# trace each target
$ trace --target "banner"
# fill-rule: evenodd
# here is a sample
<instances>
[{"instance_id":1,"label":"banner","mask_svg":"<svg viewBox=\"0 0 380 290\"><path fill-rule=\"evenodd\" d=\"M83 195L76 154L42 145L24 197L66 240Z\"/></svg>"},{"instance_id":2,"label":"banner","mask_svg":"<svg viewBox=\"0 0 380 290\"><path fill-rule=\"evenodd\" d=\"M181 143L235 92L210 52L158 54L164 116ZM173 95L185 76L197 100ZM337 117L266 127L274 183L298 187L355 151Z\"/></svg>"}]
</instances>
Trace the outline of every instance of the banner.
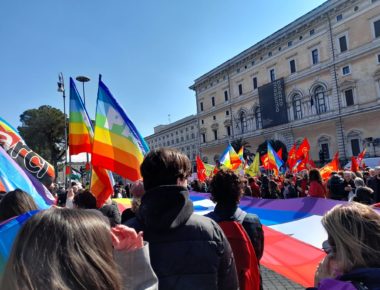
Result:
<instances>
[{"instance_id":1,"label":"banner","mask_svg":"<svg viewBox=\"0 0 380 290\"><path fill-rule=\"evenodd\" d=\"M265 85L258 88L260 106L262 123L262 128L268 128L282 124L288 123L288 119L286 101L284 83L283 77L271 83Z\"/></svg>"}]
</instances>

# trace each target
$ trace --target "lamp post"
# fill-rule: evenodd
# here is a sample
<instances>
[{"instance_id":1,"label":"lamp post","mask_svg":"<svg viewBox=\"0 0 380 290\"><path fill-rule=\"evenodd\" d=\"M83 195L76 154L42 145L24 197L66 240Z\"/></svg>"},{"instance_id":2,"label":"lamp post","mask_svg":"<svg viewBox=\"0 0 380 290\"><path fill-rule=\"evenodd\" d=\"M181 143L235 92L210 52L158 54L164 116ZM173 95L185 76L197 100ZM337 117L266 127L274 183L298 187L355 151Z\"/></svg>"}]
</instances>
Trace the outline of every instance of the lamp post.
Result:
<instances>
[{"instance_id":1,"label":"lamp post","mask_svg":"<svg viewBox=\"0 0 380 290\"><path fill-rule=\"evenodd\" d=\"M64 131L65 147L64 152L65 150L64 164L64 168L63 172L64 176L64 180L65 188L67 188L68 184L68 177L66 173L67 161L67 120L66 116L65 97L64 78L62 72L58 74L58 77L59 79L57 83L58 86L57 91L62 93L63 98L64 118ZM71 172L71 168L69 168L68 176Z\"/></svg>"},{"instance_id":2,"label":"lamp post","mask_svg":"<svg viewBox=\"0 0 380 290\"><path fill-rule=\"evenodd\" d=\"M86 105L85 90L85 83L90 81L90 78L89 78L85 76L78 76L77 75L76 80L82 83L83 99L83 101L85 109L86 109ZM89 162L89 157L87 152L86 155L86 168L87 170L87 165ZM86 176L87 178L87 173Z\"/></svg>"}]
</instances>

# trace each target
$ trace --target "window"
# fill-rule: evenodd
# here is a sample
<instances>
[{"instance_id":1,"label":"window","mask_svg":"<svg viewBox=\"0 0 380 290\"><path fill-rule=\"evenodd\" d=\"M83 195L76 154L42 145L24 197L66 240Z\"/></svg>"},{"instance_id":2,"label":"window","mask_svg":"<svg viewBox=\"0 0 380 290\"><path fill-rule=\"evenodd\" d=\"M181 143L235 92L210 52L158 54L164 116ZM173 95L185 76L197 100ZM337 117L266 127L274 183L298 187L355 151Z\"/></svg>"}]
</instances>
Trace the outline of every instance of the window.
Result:
<instances>
[{"instance_id":1,"label":"window","mask_svg":"<svg viewBox=\"0 0 380 290\"><path fill-rule=\"evenodd\" d=\"M336 20L338 21L341 21L343 18L342 14L340 14L336 16Z\"/></svg>"},{"instance_id":2,"label":"window","mask_svg":"<svg viewBox=\"0 0 380 290\"><path fill-rule=\"evenodd\" d=\"M339 38L340 53L341 52L343 52L347 51L348 47L347 49L347 41L346 36L343 36Z\"/></svg>"},{"instance_id":3,"label":"window","mask_svg":"<svg viewBox=\"0 0 380 290\"><path fill-rule=\"evenodd\" d=\"M315 102L316 110L317 114L325 113L327 110L325 100L325 91L323 87L321 86L319 86L315 88L314 93Z\"/></svg>"},{"instance_id":4,"label":"window","mask_svg":"<svg viewBox=\"0 0 380 290\"><path fill-rule=\"evenodd\" d=\"M201 120L201 124L203 125L204 124L204 120Z\"/></svg>"},{"instance_id":5,"label":"window","mask_svg":"<svg viewBox=\"0 0 380 290\"><path fill-rule=\"evenodd\" d=\"M292 61L291 59L289 63L290 67L290 71L292 75L294 73L296 72L296 68L295 61L294 58Z\"/></svg>"},{"instance_id":6,"label":"window","mask_svg":"<svg viewBox=\"0 0 380 290\"><path fill-rule=\"evenodd\" d=\"M350 67L348 66L344 66L342 69L342 73L343 75L347 75L350 74Z\"/></svg>"},{"instance_id":7,"label":"window","mask_svg":"<svg viewBox=\"0 0 380 290\"><path fill-rule=\"evenodd\" d=\"M202 142L205 143L206 141L206 134L204 133L201 134L202 138Z\"/></svg>"},{"instance_id":8,"label":"window","mask_svg":"<svg viewBox=\"0 0 380 290\"><path fill-rule=\"evenodd\" d=\"M253 77L253 89L256 89L257 87L257 77Z\"/></svg>"},{"instance_id":9,"label":"window","mask_svg":"<svg viewBox=\"0 0 380 290\"><path fill-rule=\"evenodd\" d=\"M191 126L191 130L195 129L194 128L194 126Z\"/></svg>"},{"instance_id":10,"label":"window","mask_svg":"<svg viewBox=\"0 0 380 290\"><path fill-rule=\"evenodd\" d=\"M377 63L380 64L380 54L378 54L377 57Z\"/></svg>"},{"instance_id":11,"label":"window","mask_svg":"<svg viewBox=\"0 0 380 290\"><path fill-rule=\"evenodd\" d=\"M229 111L228 110L225 112L226 116L229 116Z\"/></svg>"},{"instance_id":12,"label":"window","mask_svg":"<svg viewBox=\"0 0 380 290\"><path fill-rule=\"evenodd\" d=\"M302 119L302 113L301 100L301 96L299 94L295 94L293 97L292 104L293 102L293 110L294 118L295 120L299 120Z\"/></svg>"},{"instance_id":13,"label":"window","mask_svg":"<svg viewBox=\"0 0 380 290\"><path fill-rule=\"evenodd\" d=\"M203 111L203 102L200 102L200 110Z\"/></svg>"},{"instance_id":14,"label":"window","mask_svg":"<svg viewBox=\"0 0 380 290\"><path fill-rule=\"evenodd\" d=\"M243 110L240 114L239 119L240 126L241 128L241 132L242 134L246 132L247 130L247 122L246 115L244 111Z\"/></svg>"},{"instance_id":15,"label":"window","mask_svg":"<svg viewBox=\"0 0 380 290\"><path fill-rule=\"evenodd\" d=\"M312 49L312 64L315 65L319 63L319 58L318 49L314 49L313 51Z\"/></svg>"},{"instance_id":16,"label":"window","mask_svg":"<svg viewBox=\"0 0 380 290\"><path fill-rule=\"evenodd\" d=\"M315 34L315 30L313 29L311 30L310 30L309 34L310 32L310 36Z\"/></svg>"},{"instance_id":17,"label":"window","mask_svg":"<svg viewBox=\"0 0 380 290\"><path fill-rule=\"evenodd\" d=\"M300 37L299 35L299 40L302 40L303 38L302 34Z\"/></svg>"},{"instance_id":18,"label":"window","mask_svg":"<svg viewBox=\"0 0 380 290\"><path fill-rule=\"evenodd\" d=\"M262 128L262 124L261 115L260 107L257 107L255 110L255 117L256 125L256 129L258 129Z\"/></svg>"},{"instance_id":19,"label":"window","mask_svg":"<svg viewBox=\"0 0 380 290\"><path fill-rule=\"evenodd\" d=\"M271 82L275 81L276 77L275 76L275 72L274 68L272 69L270 69L270 80Z\"/></svg>"},{"instance_id":20,"label":"window","mask_svg":"<svg viewBox=\"0 0 380 290\"><path fill-rule=\"evenodd\" d=\"M180 143L179 142L179 138L176 138L176 144Z\"/></svg>"},{"instance_id":21,"label":"window","mask_svg":"<svg viewBox=\"0 0 380 290\"><path fill-rule=\"evenodd\" d=\"M212 105L214 108L215 104L215 98L213 97L211 99Z\"/></svg>"},{"instance_id":22,"label":"window","mask_svg":"<svg viewBox=\"0 0 380 290\"><path fill-rule=\"evenodd\" d=\"M191 133L191 138L194 139L195 138L195 134L193 133Z\"/></svg>"},{"instance_id":23,"label":"window","mask_svg":"<svg viewBox=\"0 0 380 290\"><path fill-rule=\"evenodd\" d=\"M380 20L378 20L373 23L374 25L374 34L375 38L376 38L380 37Z\"/></svg>"},{"instance_id":24,"label":"window","mask_svg":"<svg viewBox=\"0 0 380 290\"><path fill-rule=\"evenodd\" d=\"M213 116L213 120L216 120L216 116Z\"/></svg>"},{"instance_id":25,"label":"window","mask_svg":"<svg viewBox=\"0 0 380 290\"><path fill-rule=\"evenodd\" d=\"M225 89L224 94L225 101L228 101L228 91L226 90Z\"/></svg>"},{"instance_id":26,"label":"window","mask_svg":"<svg viewBox=\"0 0 380 290\"><path fill-rule=\"evenodd\" d=\"M217 130L213 130L214 136L214 140L217 140L218 139Z\"/></svg>"},{"instance_id":27,"label":"window","mask_svg":"<svg viewBox=\"0 0 380 290\"><path fill-rule=\"evenodd\" d=\"M239 95L242 95L243 93L243 89L242 84L239 84L238 87Z\"/></svg>"},{"instance_id":28,"label":"window","mask_svg":"<svg viewBox=\"0 0 380 290\"><path fill-rule=\"evenodd\" d=\"M288 41L288 47L292 46L292 41Z\"/></svg>"},{"instance_id":29,"label":"window","mask_svg":"<svg viewBox=\"0 0 380 290\"><path fill-rule=\"evenodd\" d=\"M180 140L181 140L182 143L184 141L184 137L182 135Z\"/></svg>"},{"instance_id":30,"label":"window","mask_svg":"<svg viewBox=\"0 0 380 290\"><path fill-rule=\"evenodd\" d=\"M230 126L226 126L226 128L227 136L231 136L231 130Z\"/></svg>"},{"instance_id":31,"label":"window","mask_svg":"<svg viewBox=\"0 0 380 290\"><path fill-rule=\"evenodd\" d=\"M358 156L360 152L360 144L359 139L352 139L350 140L352 152L353 157L354 156Z\"/></svg>"},{"instance_id":32,"label":"window","mask_svg":"<svg viewBox=\"0 0 380 290\"><path fill-rule=\"evenodd\" d=\"M171 144L173 145L174 144L174 140L171 140Z\"/></svg>"},{"instance_id":33,"label":"window","mask_svg":"<svg viewBox=\"0 0 380 290\"><path fill-rule=\"evenodd\" d=\"M321 150L323 154L324 160L328 160L330 159L329 148L329 144L327 143L321 143Z\"/></svg>"},{"instance_id":34,"label":"window","mask_svg":"<svg viewBox=\"0 0 380 290\"><path fill-rule=\"evenodd\" d=\"M346 104L347 106L351 106L354 105L353 90L354 89L347 89L349 90L345 90L344 92Z\"/></svg>"},{"instance_id":35,"label":"window","mask_svg":"<svg viewBox=\"0 0 380 290\"><path fill-rule=\"evenodd\" d=\"M272 56L272 52L269 52L268 55L268 57L271 57Z\"/></svg>"},{"instance_id":36,"label":"window","mask_svg":"<svg viewBox=\"0 0 380 290\"><path fill-rule=\"evenodd\" d=\"M255 65L255 61L254 59L251 63L252 67L253 66Z\"/></svg>"}]
</instances>

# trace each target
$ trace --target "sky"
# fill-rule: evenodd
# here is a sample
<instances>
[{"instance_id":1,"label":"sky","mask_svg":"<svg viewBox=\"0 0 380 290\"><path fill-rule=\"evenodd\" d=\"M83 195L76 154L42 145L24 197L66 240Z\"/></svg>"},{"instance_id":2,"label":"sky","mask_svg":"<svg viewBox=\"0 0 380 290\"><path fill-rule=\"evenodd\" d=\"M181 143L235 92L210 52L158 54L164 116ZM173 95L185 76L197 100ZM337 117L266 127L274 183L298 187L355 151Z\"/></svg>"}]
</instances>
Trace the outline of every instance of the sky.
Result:
<instances>
[{"instance_id":1,"label":"sky","mask_svg":"<svg viewBox=\"0 0 380 290\"><path fill-rule=\"evenodd\" d=\"M153 134L154 125L165 124L172 122L196 113L195 92L189 89L196 79L324 2L324 0L139 0L31 0L0 1L0 116L16 127L20 125L19 116L26 110L49 104L63 111L63 96L57 90L58 73L63 72L66 88L66 110L68 110L69 78L84 75L91 79L85 86L87 111L92 119L95 115L98 75L102 73L102 79L144 137ZM78 90L82 93L81 83L77 83Z\"/></svg>"}]
</instances>

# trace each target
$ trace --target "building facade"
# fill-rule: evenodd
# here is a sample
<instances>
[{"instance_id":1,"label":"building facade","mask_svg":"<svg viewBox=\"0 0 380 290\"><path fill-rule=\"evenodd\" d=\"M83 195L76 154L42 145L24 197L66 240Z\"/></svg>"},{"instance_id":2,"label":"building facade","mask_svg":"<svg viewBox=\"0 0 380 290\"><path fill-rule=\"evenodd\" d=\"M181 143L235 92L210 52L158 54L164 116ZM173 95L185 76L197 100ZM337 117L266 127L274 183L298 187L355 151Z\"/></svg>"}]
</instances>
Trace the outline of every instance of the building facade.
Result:
<instances>
[{"instance_id":1,"label":"building facade","mask_svg":"<svg viewBox=\"0 0 380 290\"><path fill-rule=\"evenodd\" d=\"M231 140L241 138L249 142L254 151L264 140L275 139L283 141L289 147L307 137L311 146L310 156L318 162L321 149L326 160L331 159L337 150L341 159L347 159L361 151L366 145L367 155L372 156L380 154L380 106L380 1L370 0L330 0L229 60L198 78L190 88L196 92L197 114L200 137L200 147L203 158L209 161L215 160ZM280 117L282 107L284 114Z\"/></svg>"},{"instance_id":2,"label":"building facade","mask_svg":"<svg viewBox=\"0 0 380 290\"><path fill-rule=\"evenodd\" d=\"M156 149L162 147L176 148L183 153L187 155L192 162L192 164L195 164L196 155L199 152L198 125L197 119L195 115L192 115L167 125L161 125L154 127L154 134L149 136L145 137L145 139L151 149Z\"/></svg>"}]
</instances>

